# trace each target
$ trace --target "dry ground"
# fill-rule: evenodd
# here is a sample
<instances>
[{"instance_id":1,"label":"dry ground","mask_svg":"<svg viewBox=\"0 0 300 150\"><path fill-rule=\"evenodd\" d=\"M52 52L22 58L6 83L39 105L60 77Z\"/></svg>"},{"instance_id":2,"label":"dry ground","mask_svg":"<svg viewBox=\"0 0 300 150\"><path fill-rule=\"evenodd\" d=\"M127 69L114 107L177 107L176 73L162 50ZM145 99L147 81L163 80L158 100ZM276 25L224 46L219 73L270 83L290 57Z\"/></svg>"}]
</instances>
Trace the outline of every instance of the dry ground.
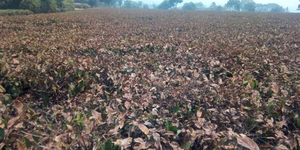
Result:
<instances>
[{"instance_id":1,"label":"dry ground","mask_svg":"<svg viewBox=\"0 0 300 150\"><path fill-rule=\"evenodd\" d=\"M299 43L300 15L294 14L177 11L110 9L93 9L81 11L64 13L6 17L0 17L0 53L1 59L0 72L0 148L13 149L17 148L42 149L85 149L89 148L102 149L206 149L277 149L299 149L300 127L299 105L300 93L300 58Z\"/></svg>"}]
</instances>

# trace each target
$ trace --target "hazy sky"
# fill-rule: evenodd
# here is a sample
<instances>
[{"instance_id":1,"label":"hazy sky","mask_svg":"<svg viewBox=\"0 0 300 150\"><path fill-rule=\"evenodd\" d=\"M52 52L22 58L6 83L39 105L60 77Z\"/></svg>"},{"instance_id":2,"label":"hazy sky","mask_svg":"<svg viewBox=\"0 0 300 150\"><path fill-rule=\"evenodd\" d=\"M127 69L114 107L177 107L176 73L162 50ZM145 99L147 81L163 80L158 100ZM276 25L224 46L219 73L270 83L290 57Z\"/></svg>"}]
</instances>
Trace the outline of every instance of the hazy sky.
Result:
<instances>
[{"instance_id":1,"label":"hazy sky","mask_svg":"<svg viewBox=\"0 0 300 150\"><path fill-rule=\"evenodd\" d=\"M299 0L253 0L257 3L267 4L268 3L276 3L284 7L284 8L289 7L289 10L292 12L297 12L296 10L299 4L300 4ZM217 5L223 5L229 0L183 0L183 3L181 5L186 2L201 2L208 7L212 2L216 2ZM151 4L158 4L162 2L164 0L140 0L143 1L144 3ZM135 0L137 1L139 0ZM300 12L299 10L298 12Z\"/></svg>"}]
</instances>

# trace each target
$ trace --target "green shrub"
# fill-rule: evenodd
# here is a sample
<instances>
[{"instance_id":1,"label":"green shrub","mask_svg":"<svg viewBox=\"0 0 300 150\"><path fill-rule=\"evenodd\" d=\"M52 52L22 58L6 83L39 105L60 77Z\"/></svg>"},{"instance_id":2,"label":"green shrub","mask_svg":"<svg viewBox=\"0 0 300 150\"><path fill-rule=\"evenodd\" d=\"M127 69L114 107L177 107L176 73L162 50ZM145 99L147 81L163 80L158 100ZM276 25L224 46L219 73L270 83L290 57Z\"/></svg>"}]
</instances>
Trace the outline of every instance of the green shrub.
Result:
<instances>
[{"instance_id":1,"label":"green shrub","mask_svg":"<svg viewBox=\"0 0 300 150\"><path fill-rule=\"evenodd\" d=\"M26 15L33 14L33 12L29 10L17 9L9 9L5 10L0 10L0 16L9 16L22 15Z\"/></svg>"},{"instance_id":2,"label":"green shrub","mask_svg":"<svg viewBox=\"0 0 300 150\"><path fill-rule=\"evenodd\" d=\"M21 2L18 3L18 7L14 7L13 9L24 9L29 10L35 13L52 13L57 12L72 11L75 9L74 2L74 0L17 0ZM1 6L1 1L0 4ZM3 6L2 8L4 8Z\"/></svg>"},{"instance_id":3,"label":"green shrub","mask_svg":"<svg viewBox=\"0 0 300 150\"><path fill-rule=\"evenodd\" d=\"M75 8L83 9L87 9L92 7L91 6L87 4L83 3L75 3Z\"/></svg>"},{"instance_id":4,"label":"green shrub","mask_svg":"<svg viewBox=\"0 0 300 150\"><path fill-rule=\"evenodd\" d=\"M61 11L73 11L75 8L74 4L74 0L64 0L63 3L63 10Z\"/></svg>"},{"instance_id":5,"label":"green shrub","mask_svg":"<svg viewBox=\"0 0 300 150\"><path fill-rule=\"evenodd\" d=\"M191 2L187 3L185 3L182 8L184 10L196 10L197 9L197 5L195 3Z\"/></svg>"},{"instance_id":6,"label":"green shrub","mask_svg":"<svg viewBox=\"0 0 300 150\"><path fill-rule=\"evenodd\" d=\"M22 0L20 4L20 8L24 9L28 9L35 13L39 13L41 11L40 7L41 9L41 1L39 0Z\"/></svg>"},{"instance_id":7,"label":"green shrub","mask_svg":"<svg viewBox=\"0 0 300 150\"><path fill-rule=\"evenodd\" d=\"M57 4L56 0L42 0L41 3L41 11L44 13L51 13L58 12Z\"/></svg>"},{"instance_id":8,"label":"green shrub","mask_svg":"<svg viewBox=\"0 0 300 150\"><path fill-rule=\"evenodd\" d=\"M57 0L57 6L58 10L63 12L66 11L73 11L75 9L74 0Z\"/></svg>"}]
</instances>

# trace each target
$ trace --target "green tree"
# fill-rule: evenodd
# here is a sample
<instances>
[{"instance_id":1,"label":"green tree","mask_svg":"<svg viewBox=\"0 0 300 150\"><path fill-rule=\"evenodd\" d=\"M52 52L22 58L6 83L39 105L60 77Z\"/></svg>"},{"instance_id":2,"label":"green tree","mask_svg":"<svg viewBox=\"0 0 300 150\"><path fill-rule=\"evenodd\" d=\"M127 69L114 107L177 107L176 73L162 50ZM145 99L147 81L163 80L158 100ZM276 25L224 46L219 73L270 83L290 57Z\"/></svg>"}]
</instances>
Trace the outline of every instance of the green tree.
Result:
<instances>
[{"instance_id":1,"label":"green tree","mask_svg":"<svg viewBox=\"0 0 300 150\"><path fill-rule=\"evenodd\" d=\"M245 4L243 9L244 11L255 12L255 8L256 9L255 3L249 3Z\"/></svg>"},{"instance_id":2,"label":"green tree","mask_svg":"<svg viewBox=\"0 0 300 150\"><path fill-rule=\"evenodd\" d=\"M87 4L89 0L74 0L74 3L86 3Z\"/></svg>"},{"instance_id":3,"label":"green tree","mask_svg":"<svg viewBox=\"0 0 300 150\"><path fill-rule=\"evenodd\" d=\"M251 3L255 3L254 0L240 0L241 2L241 7L243 8L246 4Z\"/></svg>"},{"instance_id":4,"label":"green tree","mask_svg":"<svg viewBox=\"0 0 300 150\"><path fill-rule=\"evenodd\" d=\"M158 9L169 9L173 6L171 4L168 0L164 0L163 2L159 4Z\"/></svg>"},{"instance_id":5,"label":"green tree","mask_svg":"<svg viewBox=\"0 0 300 150\"><path fill-rule=\"evenodd\" d=\"M92 7L97 7L101 5L109 6L113 6L118 3L119 6L121 6L123 2L123 0L74 0L75 3L85 3L91 6Z\"/></svg>"},{"instance_id":6,"label":"green tree","mask_svg":"<svg viewBox=\"0 0 300 150\"><path fill-rule=\"evenodd\" d=\"M121 6L123 4L123 0L117 0L118 5Z\"/></svg>"},{"instance_id":7,"label":"green tree","mask_svg":"<svg viewBox=\"0 0 300 150\"><path fill-rule=\"evenodd\" d=\"M20 8L23 9L28 9L35 13L39 13L41 10L41 1L39 0L22 0L20 4Z\"/></svg>"},{"instance_id":8,"label":"green tree","mask_svg":"<svg viewBox=\"0 0 300 150\"><path fill-rule=\"evenodd\" d=\"M51 13L56 12L58 11L57 6L57 4L56 0L41 0L41 12L46 13Z\"/></svg>"},{"instance_id":9,"label":"green tree","mask_svg":"<svg viewBox=\"0 0 300 150\"><path fill-rule=\"evenodd\" d=\"M184 1L182 0L165 0L157 7L160 9L169 9L175 6L176 7L178 3L182 3Z\"/></svg>"},{"instance_id":10,"label":"green tree","mask_svg":"<svg viewBox=\"0 0 300 150\"><path fill-rule=\"evenodd\" d=\"M217 6L215 10L217 11L221 11L225 9L221 6Z\"/></svg>"},{"instance_id":11,"label":"green tree","mask_svg":"<svg viewBox=\"0 0 300 150\"><path fill-rule=\"evenodd\" d=\"M230 0L224 5L228 8L233 9L239 11L240 11L241 5L240 0Z\"/></svg>"},{"instance_id":12,"label":"green tree","mask_svg":"<svg viewBox=\"0 0 300 150\"><path fill-rule=\"evenodd\" d=\"M61 11L73 11L75 9L74 0L62 0L62 5L61 6L59 9ZM61 1L61 0L59 0L57 1Z\"/></svg>"},{"instance_id":13,"label":"green tree","mask_svg":"<svg viewBox=\"0 0 300 150\"><path fill-rule=\"evenodd\" d=\"M0 0L0 9L19 9L20 4L22 0Z\"/></svg>"},{"instance_id":14,"label":"green tree","mask_svg":"<svg viewBox=\"0 0 300 150\"><path fill-rule=\"evenodd\" d=\"M56 0L57 9L60 11L63 11L63 1L65 0Z\"/></svg>"},{"instance_id":15,"label":"green tree","mask_svg":"<svg viewBox=\"0 0 300 150\"><path fill-rule=\"evenodd\" d=\"M177 4L184 2L182 1L184 0L169 0L169 1L173 6L171 7L175 6L176 8Z\"/></svg>"},{"instance_id":16,"label":"green tree","mask_svg":"<svg viewBox=\"0 0 300 150\"><path fill-rule=\"evenodd\" d=\"M69 11L74 10L74 0L19 0L4 0L0 2L0 7L3 9L28 9L35 13L39 13L41 12L45 13L49 13L61 11ZM14 6L17 4L18 4L18 6ZM15 4L12 4L13 3Z\"/></svg>"},{"instance_id":17,"label":"green tree","mask_svg":"<svg viewBox=\"0 0 300 150\"><path fill-rule=\"evenodd\" d=\"M216 11L222 11L224 8L223 7L219 5L217 6L215 2L212 2L212 3L209 8L209 10Z\"/></svg>"},{"instance_id":18,"label":"green tree","mask_svg":"<svg viewBox=\"0 0 300 150\"><path fill-rule=\"evenodd\" d=\"M188 2L190 3L185 3L182 8L184 10L196 10L197 8L196 4L192 2Z\"/></svg>"},{"instance_id":19,"label":"green tree","mask_svg":"<svg viewBox=\"0 0 300 150\"><path fill-rule=\"evenodd\" d=\"M281 12L285 12L285 10L281 5L280 7L279 5L275 7L270 10L270 12L278 12L276 13Z\"/></svg>"},{"instance_id":20,"label":"green tree","mask_svg":"<svg viewBox=\"0 0 300 150\"><path fill-rule=\"evenodd\" d=\"M196 7L196 9L200 10L205 9L205 5L201 2L197 2L199 3L195 3Z\"/></svg>"},{"instance_id":21,"label":"green tree","mask_svg":"<svg viewBox=\"0 0 300 150\"><path fill-rule=\"evenodd\" d=\"M256 11L261 12L284 12L284 8L283 8L279 5L275 3L269 3L267 4L256 4Z\"/></svg>"},{"instance_id":22,"label":"green tree","mask_svg":"<svg viewBox=\"0 0 300 150\"><path fill-rule=\"evenodd\" d=\"M106 6L114 6L112 5L116 4L117 1L115 0L100 0L101 4L102 3Z\"/></svg>"},{"instance_id":23,"label":"green tree","mask_svg":"<svg viewBox=\"0 0 300 150\"><path fill-rule=\"evenodd\" d=\"M209 8L211 10L215 10L217 6L215 2L212 2Z\"/></svg>"},{"instance_id":24,"label":"green tree","mask_svg":"<svg viewBox=\"0 0 300 150\"><path fill-rule=\"evenodd\" d=\"M99 2L98 0L88 0L88 4L92 7L97 7Z\"/></svg>"},{"instance_id":25,"label":"green tree","mask_svg":"<svg viewBox=\"0 0 300 150\"><path fill-rule=\"evenodd\" d=\"M147 4L143 4L143 9L149 9L149 5Z\"/></svg>"},{"instance_id":26,"label":"green tree","mask_svg":"<svg viewBox=\"0 0 300 150\"><path fill-rule=\"evenodd\" d=\"M142 8L143 4L141 1L136 2L136 1L129 0L125 0L124 3L124 7L127 8Z\"/></svg>"}]
</instances>

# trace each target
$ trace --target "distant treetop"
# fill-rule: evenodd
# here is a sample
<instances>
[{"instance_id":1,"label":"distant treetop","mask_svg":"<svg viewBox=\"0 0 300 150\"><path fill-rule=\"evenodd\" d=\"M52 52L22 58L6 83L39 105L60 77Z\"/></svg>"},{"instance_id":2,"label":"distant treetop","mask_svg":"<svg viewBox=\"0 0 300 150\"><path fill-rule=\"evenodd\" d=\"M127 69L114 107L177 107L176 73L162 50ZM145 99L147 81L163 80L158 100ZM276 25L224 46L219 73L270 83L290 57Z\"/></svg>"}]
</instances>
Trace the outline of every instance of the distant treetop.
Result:
<instances>
[{"instance_id":1,"label":"distant treetop","mask_svg":"<svg viewBox=\"0 0 300 150\"><path fill-rule=\"evenodd\" d=\"M177 4L184 2L182 1L184 0L165 0L157 7L160 9L169 9L175 6L176 8Z\"/></svg>"},{"instance_id":2,"label":"distant treetop","mask_svg":"<svg viewBox=\"0 0 300 150\"><path fill-rule=\"evenodd\" d=\"M72 0L1 0L0 5L0 9L27 9L33 11L31 12L39 13L58 12L65 11L69 11L74 10L74 1Z\"/></svg>"}]
</instances>

